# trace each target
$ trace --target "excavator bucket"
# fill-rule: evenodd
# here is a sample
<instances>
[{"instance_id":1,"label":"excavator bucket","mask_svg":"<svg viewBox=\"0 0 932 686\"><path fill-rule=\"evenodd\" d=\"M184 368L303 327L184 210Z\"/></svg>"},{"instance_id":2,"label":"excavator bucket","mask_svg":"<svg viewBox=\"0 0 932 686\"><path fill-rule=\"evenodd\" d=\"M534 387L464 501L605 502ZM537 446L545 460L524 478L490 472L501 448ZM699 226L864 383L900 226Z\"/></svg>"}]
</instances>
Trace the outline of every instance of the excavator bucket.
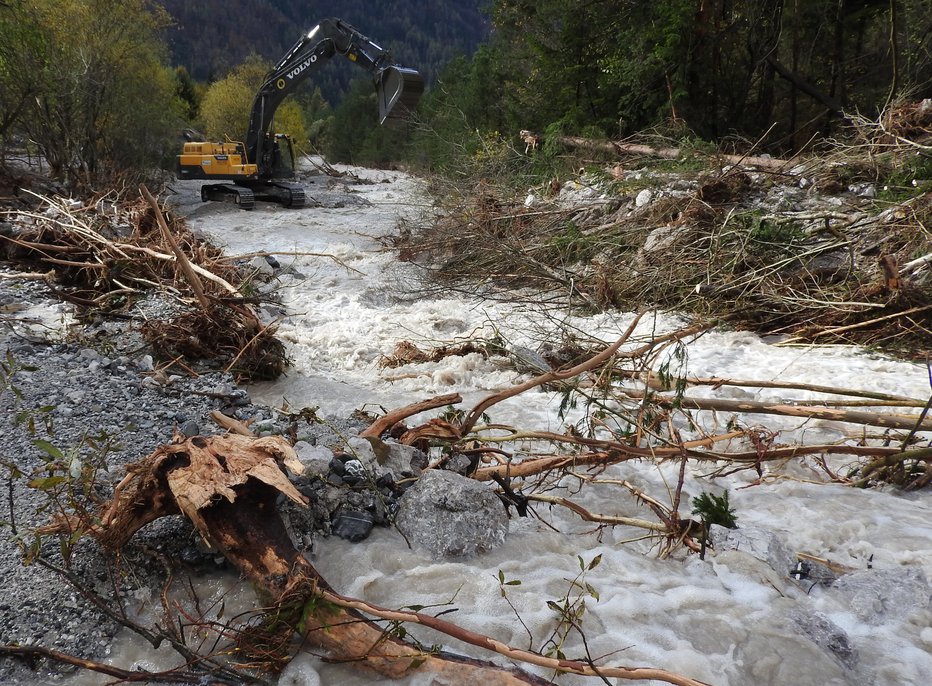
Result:
<instances>
[{"instance_id":1,"label":"excavator bucket","mask_svg":"<svg viewBox=\"0 0 932 686\"><path fill-rule=\"evenodd\" d=\"M424 89L423 77L415 70L395 66L391 66L380 71L376 78L376 84L380 124L388 120L402 120L408 118L420 99Z\"/></svg>"}]
</instances>

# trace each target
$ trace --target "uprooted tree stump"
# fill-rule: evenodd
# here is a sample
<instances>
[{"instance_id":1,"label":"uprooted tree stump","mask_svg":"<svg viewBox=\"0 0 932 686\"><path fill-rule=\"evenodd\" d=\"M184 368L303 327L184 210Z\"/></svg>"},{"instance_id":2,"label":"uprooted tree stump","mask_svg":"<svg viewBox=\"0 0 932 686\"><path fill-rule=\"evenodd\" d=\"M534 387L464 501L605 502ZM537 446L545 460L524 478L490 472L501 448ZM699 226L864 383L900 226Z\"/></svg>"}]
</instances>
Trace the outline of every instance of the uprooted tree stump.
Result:
<instances>
[{"instance_id":1,"label":"uprooted tree stump","mask_svg":"<svg viewBox=\"0 0 932 686\"><path fill-rule=\"evenodd\" d=\"M263 628L263 639L273 638L279 647L288 646L295 633L302 633L308 642L326 650L333 659L352 662L391 679L416 673L431 672L436 683L497 685L542 684L550 682L522 671L471 658L426 649L403 641L364 616L360 611L392 621L415 622L513 659L576 674L631 679L652 679L690 686L700 686L701 682L653 668L596 667L584 662L554 659L505 645L432 616L409 611L389 610L337 594L294 546L275 507L280 494L304 506L308 501L290 482L285 469L298 473L304 470L289 443L280 437L259 438L229 434L176 440L127 468L127 475L115 489L113 500L102 509L100 521L88 530L106 550L119 551L140 527L161 517L181 513L188 517L209 545L217 549L271 601L273 621ZM70 533L86 523L63 517L44 529L44 533ZM251 659L248 633L241 637L238 654ZM276 655L278 669L289 659L280 649ZM264 644L261 657L269 658L270 652Z\"/></svg>"}]
</instances>

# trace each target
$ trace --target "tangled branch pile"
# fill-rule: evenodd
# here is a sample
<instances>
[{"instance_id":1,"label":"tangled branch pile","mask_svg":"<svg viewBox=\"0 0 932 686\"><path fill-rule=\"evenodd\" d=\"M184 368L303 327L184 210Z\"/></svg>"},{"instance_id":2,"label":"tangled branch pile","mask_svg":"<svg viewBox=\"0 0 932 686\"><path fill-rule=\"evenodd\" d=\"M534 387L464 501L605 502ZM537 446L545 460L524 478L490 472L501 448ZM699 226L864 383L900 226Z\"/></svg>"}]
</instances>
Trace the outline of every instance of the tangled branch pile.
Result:
<instances>
[{"instance_id":1,"label":"tangled branch pile","mask_svg":"<svg viewBox=\"0 0 932 686\"><path fill-rule=\"evenodd\" d=\"M877 346L921 359L929 353L932 336L932 152L925 142L932 124L932 107L913 106L874 122L861 122L857 143L837 147L828 154L785 163L765 158L733 158L723 166L723 156L681 148L605 143L597 147L614 151L614 160L574 181L531 190L527 199L509 197L484 180L451 210L401 242L401 257L424 267L429 284L466 289L478 279L489 296L517 287L545 293L544 299L591 309L657 307L730 320L735 324L796 341L849 342ZM677 160L645 158L652 151L664 159L676 152ZM561 139L576 146L580 139Z\"/></svg>"},{"instance_id":2,"label":"tangled branch pile","mask_svg":"<svg viewBox=\"0 0 932 686\"><path fill-rule=\"evenodd\" d=\"M751 469L762 486L794 464L809 471L809 477L863 487L883 479L918 489L932 482L932 451L922 445L918 432L932 432L932 421L925 417L929 402L868 391L788 383L674 377L651 370L660 357L704 330L700 324L641 341L635 337L640 315L617 341L580 362L555 369L487 397L469 409L408 427L407 420L427 410L461 403L459 395L441 396L384 414L360 434L375 446L391 439L426 450L433 470L459 453L477 456L470 478L496 482L501 500L525 517L537 507L567 509L598 527L632 527L660 544L662 557L684 548L705 554L711 524L735 525L726 499L705 498L699 521L685 514L684 476L690 463L713 475ZM40 533L72 538L89 533L110 551L118 551L142 525L166 515L184 513L208 542L222 553L271 600L261 617L246 626L208 627L236 645L196 658L201 667L222 674L280 670L295 649L294 634L326 651L332 659L348 660L392 678L428 673L452 683L537 684L546 680L482 660L462 658L406 640L406 633L393 629L405 623L419 624L504 657L565 673L700 686L701 681L660 669L597 664L513 647L414 608L390 609L339 594L326 583L309 560L294 547L276 510L281 495L302 506L308 498L286 475L304 470L290 443L280 436L255 438L244 425L227 418L232 435L177 439L129 468L110 501L89 518L86 512L60 516ZM482 423L494 405L546 384L561 386L588 405L587 423L560 434ZM776 435L744 422L751 413L837 421L863 426L858 444L778 444ZM733 401L689 395L688 388L706 385L791 389L837 397L817 404ZM679 481L659 494L612 477L608 467L625 461L678 463ZM594 513L578 501L582 488L610 488L632 497L644 514ZM721 431L705 411L719 411L733 416ZM890 429L904 433L900 443L892 446ZM864 408L902 408L911 415ZM173 674L194 683L197 673ZM129 680L138 674L127 670L118 675ZM390 622L387 630L369 618ZM184 644L181 633L172 642Z\"/></svg>"},{"instance_id":3,"label":"tangled branch pile","mask_svg":"<svg viewBox=\"0 0 932 686\"><path fill-rule=\"evenodd\" d=\"M2 235L6 259L47 269L56 296L77 306L79 316L102 312L141 321L138 329L158 359L188 367L197 359L222 364L244 379L263 379L279 377L286 365L284 348L274 335L274 327L263 326L241 293L249 275L223 259L221 250L191 233L183 219L161 209L153 198L115 198L109 194L83 202L35 195L35 208L5 211L11 229ZM161 301L160 316L140 317L133 307L140 301L154 298Z\"/></svg>"}]
</instances>

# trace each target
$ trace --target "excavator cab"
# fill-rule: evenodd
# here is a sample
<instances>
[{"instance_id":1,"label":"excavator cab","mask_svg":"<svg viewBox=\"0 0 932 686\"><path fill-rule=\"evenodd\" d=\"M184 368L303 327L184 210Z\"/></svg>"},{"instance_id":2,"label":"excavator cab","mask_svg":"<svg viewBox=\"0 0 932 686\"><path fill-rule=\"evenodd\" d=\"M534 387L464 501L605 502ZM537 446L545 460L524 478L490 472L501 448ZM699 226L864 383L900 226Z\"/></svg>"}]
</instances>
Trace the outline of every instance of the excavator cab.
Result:
<instances>
[{"instance_id":1,"label":"excavator cab","mask_svg":"<svg viewBox=\"0 0 932 686\"><path fill-rule=\"evenodd\" d=\"M416 70L395 66L390 66L381 70L375 77L378 103L380 124L384 124L386 120L393 121L406 120L417 104L424 90L423 78Z\"/></svg>"}]
</instances>

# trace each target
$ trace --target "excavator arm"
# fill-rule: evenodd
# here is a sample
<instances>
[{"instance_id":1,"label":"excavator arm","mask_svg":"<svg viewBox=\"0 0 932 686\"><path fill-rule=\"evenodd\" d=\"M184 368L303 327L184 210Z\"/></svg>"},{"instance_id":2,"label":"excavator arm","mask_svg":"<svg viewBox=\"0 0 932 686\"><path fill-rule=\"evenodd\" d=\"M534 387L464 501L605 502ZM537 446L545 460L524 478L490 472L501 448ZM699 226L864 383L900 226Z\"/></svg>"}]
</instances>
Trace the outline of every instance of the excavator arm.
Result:
<instances>
[{"instance_id":1,"label":"excavator arm","mask_svg":"<svg viewBox=\"0 0 932 686\"><path fill-rule=\"evenodd\" d=\"M276 134L271 130L274 115L283 100L322 65L339 53L373 75L378 97L380 124L388 119L403 118L414 108L424 89L423 80L417 71L393 64L390 54L351 26L339 19L327 19L302 36L266 75L253 101L248 130L243 142L213 143L202 141L187 142L178 158L178 178L183 179L198 179L233 182L201 185L201 200L230 200L246 210L252 208L256 199L277 202L287 207L301 208L306 200L303 187L283 180L294 177L291 141L287 136Z\"/></svg>"},{"instance_id":2,"label":"excavator arm","mask_svg":"<svg viewBox=\"0 0 932 686\"><path fill-rule=\"evenodd\" d=\"M274 115L281 102L322 65L335 55L341 54L373 75L378 96L380 124L391 118L403 118L417 102L423 90L423 81L418 72L393 64L390 54L351 26L339 19L331 18L321 22L298 40L267 75L254 100L245 142L246 158L258 166L260 178L270 178L275 167L271 158L274 147L274 135L270 130Z\"/></svg>"}]
</instances>

